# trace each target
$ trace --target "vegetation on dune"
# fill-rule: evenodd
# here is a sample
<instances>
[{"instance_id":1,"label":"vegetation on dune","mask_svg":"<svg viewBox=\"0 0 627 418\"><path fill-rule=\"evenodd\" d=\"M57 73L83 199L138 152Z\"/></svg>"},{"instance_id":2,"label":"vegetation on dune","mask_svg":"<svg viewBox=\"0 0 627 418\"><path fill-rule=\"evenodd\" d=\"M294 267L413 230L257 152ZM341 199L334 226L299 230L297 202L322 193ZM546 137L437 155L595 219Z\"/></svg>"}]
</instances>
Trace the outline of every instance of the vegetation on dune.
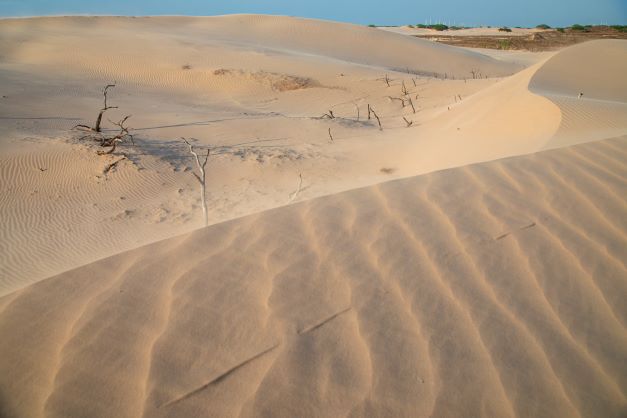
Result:
<instances>
[{"instance_id":1,"label":"vegetation on dune","mask_svg":"<svg viewBox=\"0 0 627 418\"><path fill-rule=\"evenodd\" d=\"M585 31L587 30L586 27L579 24L573 24L570 28L570 30L577 31Z\"/></svg>"},{"instance_id":2,"label":"vegetation on dune","mask_svg":"<svg viewBox=\"0 0 627 418\"><path fill-rule=\"evenodd\" d=\"M535 27L538 29L550 29L551 27L549 25L545 24L540 24Z\"/></svg>"},{"instance_id":3,"label":"vegetation on dune","mask_svg":"<svg viewBox=\"0 0 627 418\"><path fill-rule=\"evenodd\" d=\"M508 27L505 26L498 29L498 30L502 32L512 32L512 30Z\"/></svg>"},{"instance_id":4,"label":"vegetation on dune","mask_svg":"<svg viewBox=\"0 0 627 418\"><path fill-rule=\"evenodd\" d=\"M508 39L503 39L498 41L498 49L505 50L509 50L512 46L512 44L510 40Z\"/></svg>"}]
</instances>

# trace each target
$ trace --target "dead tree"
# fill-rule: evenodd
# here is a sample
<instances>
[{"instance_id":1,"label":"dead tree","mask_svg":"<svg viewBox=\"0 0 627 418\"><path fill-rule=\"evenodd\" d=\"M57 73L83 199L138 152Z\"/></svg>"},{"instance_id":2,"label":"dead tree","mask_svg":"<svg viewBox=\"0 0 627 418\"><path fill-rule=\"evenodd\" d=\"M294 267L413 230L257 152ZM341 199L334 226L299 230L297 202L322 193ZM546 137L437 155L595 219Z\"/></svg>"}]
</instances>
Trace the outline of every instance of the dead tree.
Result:
<instances>
[{"instance_id":1,"label":"dead tree","mask_svg":"<svg viewBox=\"0 0 627 418\"><path fill-rule=\"evenodd\" d=\"M109 84L104 87L103 91L104 101L104 107L100 110L96 120L94 128L89 126L80 124L75 126L73 129L77 128L81 128L86 129L93 132L101 133L101 123L103 115L107 110L112 109L119 108L116 106L108 106L107 99L108 89L116 86L114 84Z\"/></svg>"},{"instance_id":2,"label":"dead tree","mask_svg":"<svg viewBox=\"0 0 627 418\"><path fill-rule=\"evenodd\" d=\"M386 74L384 78L384 80L386 83L389 88L390 86L390 80L387 74Z\"/></svg>"},{"instance_id":3,"label":"dead tree","mask_svg":"<svg viewBox=\"0 0 627 418\"><path fill-rule=\"evenodd\" d=\"M331 119L335 119L335 118L334 114L332 110L329 110L328 113L324 113L321 117L322 119L327 118Z\"/></svg>"},{"instance_id":4,"label":"dead tree","mask_svg":"<svg viewBox=\"0 0 627 418\"><path fill-rule=\"evenodd\" d=\"M133 135L129 133L129 127L124 126L125 122L132 116L128 115L121 120L117 122L113 122L108 120L113 124L119 127L120 130L118 134L117 134L112 137L108 137L102 136L100 139L100 146L105 147L111 146L111 149L108 151L98 151L98 155L112 154L115 150L118 143L124 142L127 138L130 139L132 144L134 145L134 140Z\"/></svg>"},{"instance_id":5,"label":"dead tree","mask_svg":"<svg viewBox=\"0 0 627 418\"><path fill-rule=\"evenodd\" d=\"M330 138L330 142L333 142L334 140L331 132L331 128L329 126L328 130L328 134Z\"/></svg>"},{"instance_id":6,"label":"dead tree","mask_svg":"<svg viewBox=\"0 0 627 418\"><path fill-rule=\"evenodd\" d=\"M371 118L371 113L372 113L370 104L367 105L368 115L368 120L372 119Z\"/></svg>"},{"instance_id":7,"label":"dead tree","mask_svg":"<svg viewBox=\"0 0 627 418\"><path fill-rule=\"evenodd\" d=\"M205 192L206 180L206 174L205 167L207 163L210 153L210 149L207 149L207 153L204 157L204 160L201 165L199 154L195 151L193 146L188 142L186 138L181 138L185 143L188 147L189 152L194 156L196 164L200 174L192 173L198 181L200 185L201 200L203 211L205 227L208 225L208 218L206 200Z\"/></svg>"},{"instance_id":8,"label":"dead tree","mask_svg":"<svg viewBox=\"0 0 627 418\"><path fill-rule=\"evenodd\" d=\"M405 121L408 128L413 124L413 121L410 121L408 120L404 117L403 116L404 121Z\"/></svg>"}]
</instances>

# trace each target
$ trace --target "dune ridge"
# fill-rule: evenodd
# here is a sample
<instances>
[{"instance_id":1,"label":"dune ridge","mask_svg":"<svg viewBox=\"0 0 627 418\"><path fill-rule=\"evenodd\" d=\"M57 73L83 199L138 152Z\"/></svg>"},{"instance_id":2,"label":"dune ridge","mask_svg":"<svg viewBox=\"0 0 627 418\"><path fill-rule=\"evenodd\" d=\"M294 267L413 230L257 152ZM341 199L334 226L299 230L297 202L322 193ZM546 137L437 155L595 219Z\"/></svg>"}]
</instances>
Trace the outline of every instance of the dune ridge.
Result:
<instances>
[{"instance_id":1,"label":"dune ridge","mask_svg":"<svg viewBox=\"0 0 627 418\"><path fill-rule=\"evenodd\" d=\"M39 416L336 416L509 416L620 417L627 411L627 329L627 312L622 298L627 292L627 226L624 215L627 202L626 137L437 172L328 196L223 223L113 256L40 282L0 298L0 384L2 415Z\"/></svg>"}]
</instances>

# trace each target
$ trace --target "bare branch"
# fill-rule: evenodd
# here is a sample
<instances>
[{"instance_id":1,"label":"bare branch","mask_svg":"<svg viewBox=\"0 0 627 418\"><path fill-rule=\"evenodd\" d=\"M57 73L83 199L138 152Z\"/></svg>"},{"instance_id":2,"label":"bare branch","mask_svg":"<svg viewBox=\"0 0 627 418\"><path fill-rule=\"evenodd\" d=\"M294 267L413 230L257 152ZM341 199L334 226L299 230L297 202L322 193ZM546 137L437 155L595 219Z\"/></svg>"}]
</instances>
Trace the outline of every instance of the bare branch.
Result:
<instances>
[{"instance_id":1,"label":"bare branch","mask_svg":"<svg viewBox=\"0 0 627 418\"><path fill-rule=\"evenodd\" d=\"M302 178L302 174L299 173L299 183L296 191L290 194L289 202L287 203L292 203L296 198L301 190L303 180Z\"/></svg>"},{"instance_id":2,"label":"bare branch","mask_svg":"<svg viewBox=\"0 0 627 418\"><path fill-rule=\"evenodd\" d=\"M330 142L333 142L334 141L333 137L331 133L331 129L329 126L328 130L328 134L330 138Z\"/></svg>"},{"instance_id":3,"label":"bare branch","mask_svg":"<svg viewBox=\"0 0 627 418\"><path fill-rule=\"evenodd\" d=\"M407 120L404 116L403 118L406 123L408 128L413 124L413 121L411 121Z\"/></svg>"}]
</instances>

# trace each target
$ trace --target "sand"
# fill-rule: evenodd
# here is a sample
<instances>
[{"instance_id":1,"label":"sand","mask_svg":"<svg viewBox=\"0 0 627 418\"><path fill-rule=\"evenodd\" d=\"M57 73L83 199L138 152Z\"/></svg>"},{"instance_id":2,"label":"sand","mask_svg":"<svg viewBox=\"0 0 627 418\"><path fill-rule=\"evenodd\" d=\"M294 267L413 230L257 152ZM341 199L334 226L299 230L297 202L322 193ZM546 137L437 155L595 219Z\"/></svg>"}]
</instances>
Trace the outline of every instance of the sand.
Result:
<instances>
[{"instance_id":1,"label":"sand","mask_svg":"<svg viewBox=\"0 0 627 418\"><path fill-rule=\"evenodd\" d=\"M627 410L627 312L622 304L626 290L627 134L627 41L592 41L552 53L487 52L451 47L375 28L289 17L239 15L204 18L172 17L74 17L0 20L0 315L0 416L426 416L623 416ZM92 122L102 104L101 87L114 81L104 128L128 114L136 144L122 143L113 155L98 156L99 147L72 126ZM180 137L211 151L207 169L209 227L204 229L194 164ZM416 109L400 105L403 83ZM367 116L367 104L375 109L384 129Z\"/></svg>"}]
</instances>

